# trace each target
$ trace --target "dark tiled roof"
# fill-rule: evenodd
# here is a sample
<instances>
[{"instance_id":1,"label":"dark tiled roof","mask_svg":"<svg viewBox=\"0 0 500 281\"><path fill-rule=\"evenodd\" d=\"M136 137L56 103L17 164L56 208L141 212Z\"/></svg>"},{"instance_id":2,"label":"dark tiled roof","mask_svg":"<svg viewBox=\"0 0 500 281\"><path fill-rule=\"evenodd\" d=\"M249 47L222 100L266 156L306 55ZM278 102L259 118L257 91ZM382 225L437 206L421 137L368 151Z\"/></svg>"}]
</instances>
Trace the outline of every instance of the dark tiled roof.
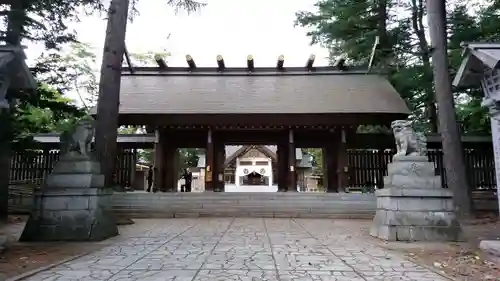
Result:
<instances>
[{"instance_id":1,"label":"dark tiled roof","mask_svg":"<svg viewBox=\"0 0 500 281\"><path fill-rule=\"evenodd\" d=\"M310 113L398 113L409 114L408 109L404 101L386 79L378 75L354 74L334 72L310 73L304 72L300 74L272 75L257 74L253 75L218 75L214 73L210 75L205 75L185 72L163 75L159 72L149 72L122 76L120 110L121 114L220 114L231 113L235 114Z\"/></svg>"}]
</instances>

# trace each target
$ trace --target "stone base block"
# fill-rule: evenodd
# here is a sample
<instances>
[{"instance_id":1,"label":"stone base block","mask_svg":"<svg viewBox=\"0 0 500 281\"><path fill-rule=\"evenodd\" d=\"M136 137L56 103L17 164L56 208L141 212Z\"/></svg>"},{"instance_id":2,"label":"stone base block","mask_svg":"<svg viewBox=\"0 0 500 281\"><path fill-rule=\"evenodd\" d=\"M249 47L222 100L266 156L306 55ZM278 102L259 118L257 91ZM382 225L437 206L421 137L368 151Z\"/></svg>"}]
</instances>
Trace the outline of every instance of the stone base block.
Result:
<instances>
[{"instance_id":1,"label":"stone base block","mask_svg":"<svg viewBox=\"0 0 500 281\"><path fill-rule=\"evenodd\" d=\"M64 190L50 190L35 194L35 200L33 210L20 238L20 241L99 241L114 236L118 235L118 231L114 214L111 209L111 199L112 191L103 189L89 188L72 188Z\"/></svg>"},{"instance_id":2,"label":"stone base block","mask_svg":"<svg viewBox=\"0 0 500 281\"><path fill-rule=\"evenodd\" d=\"M402 161L393 162L388 164L388 176L384 177L384 186L388 187L428 189L436 189L441 187L441 179L439 176L435 176L435 171L434 164L426 160L422 162Z\"/></svg>"},{"instance_id":3,"label":"stone base block","mask_svg":"<svg viewBox=\"0 0 500 281\"><path fill-rule=\"evenodd\" d=\"M427 226L400 226L382 225L376 226L374 225L370 230L370 235L386 241L402 241L406 242L425 241L464 241L463 233L460 227L461 226L455 227Z\"/></svg>"},{"instance_id":4,"label":"stone base block","mask_svg":"<svg viewBox=\"0 0 500 281\"><path fill-rule=\"evenodd\" d=\"M377 211L370 232L372 236L389 241L460 241L464 240L463 233L454 212L451 192L441 189L430 190L420 189L389 188L377 191Z\"/></svg>"},{"instance_id":5,"label":"stone base block","mask_svg":"<svg viewBox=\"0 0 500 281\"><path fill-rule=\"evenodd\" d=\"M427 156L405 156L400 158L396 161L394 161L388 164L387 169L388 176L391 176L395 174L404 175L414 175L422 177L430 176L434 176L435 172L434 163L428 161ZM416 161L418 157L418 161Z\"/></svg>"},{"instance_id":6,"label":"stone base block","mask_svg":"<svg viewBox=\"0 0 500 281\"><path fill-rule=\"evenodd\" d=\"M495 262L500 263L500 241L488 240L483 240L485 241L481 241L479 246L480 248L488 257L489 258Z\"/></svg>"},{"instance_id":7,"label":"stone base block","mask_svg":"<svg viewBox=\"0 0 500 281\"><path fill-rule=\"evenodd\" d=\"M52 174L100 174L101 172L100 163L96 161L89 159L81 159L77 157L75 158L62 157L57 163L52 171Z\"/></svg>"},{"instance_id":8,"label":"stone base block","mask_svg":"<svg viewBox=\"0 0 500 281\"><path fill-rule=\"evenodd\" d=\"M87 173L87 174L82 173L82 174L77 173L71 174L53 174L49 175L46 182L46 186L53 189L70 188L85 188L83 187L97 189L100 187L104 186L104 175L100 174L91 174Z\"/></svg>"}]
</instances>

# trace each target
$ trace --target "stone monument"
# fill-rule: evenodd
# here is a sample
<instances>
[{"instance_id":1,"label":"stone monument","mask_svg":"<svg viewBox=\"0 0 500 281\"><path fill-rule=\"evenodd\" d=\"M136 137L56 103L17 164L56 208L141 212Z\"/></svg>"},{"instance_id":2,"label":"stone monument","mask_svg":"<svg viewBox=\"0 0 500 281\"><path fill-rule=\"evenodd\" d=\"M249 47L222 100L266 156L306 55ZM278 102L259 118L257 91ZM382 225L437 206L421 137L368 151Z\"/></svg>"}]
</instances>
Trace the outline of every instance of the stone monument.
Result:
<instances>
[{"instance_id":1,"label":"stone monument","mask_svg":"<svg viewBox=\"0 0 500 281\"><path fill-rule=\"evenodd\" d=\"M92 120L81 120L73 129L62 134L60 138L61 146L61 155L52 172L48 177L45 184L40 191L35 192L33 210L21 236L19 241L93 241L102 240L117 235L118 231L114 215L111 209L111 200L112 190L104 187L104 176L101 172L100 163L95 159L90 147L93 137L93 131Z\"/></svg>"},{"instance_id":2,"label":"stone monument","mask_svg":"<svg viewBox=\"0 0 500 281\"><path fill-rule=\"evenodd\" d=\"M455 215L451 191L441 187L441 178L435 175L434 163L428 161L425 136L414 131L407 120L398 120L391 123L396 142L397 152L393 157L392 162L388 164L388 175L384 179L384 189L376 190L377 202L377 211L370 232L372 236L388 241L461 241L463 233Z\"/></svg>"}]
</instances>

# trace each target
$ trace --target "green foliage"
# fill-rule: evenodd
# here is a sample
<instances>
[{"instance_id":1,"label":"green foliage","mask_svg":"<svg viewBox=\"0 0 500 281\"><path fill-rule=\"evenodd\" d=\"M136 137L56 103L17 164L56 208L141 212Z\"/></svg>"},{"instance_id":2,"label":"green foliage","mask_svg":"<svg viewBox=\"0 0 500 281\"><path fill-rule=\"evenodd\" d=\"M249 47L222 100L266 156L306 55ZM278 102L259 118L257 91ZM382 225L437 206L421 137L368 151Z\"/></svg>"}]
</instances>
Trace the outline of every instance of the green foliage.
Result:
<instances>
[{"instance_id":1,"label":"green foliage","mask_svg":"<svg viewBox=\"0 0 500 281\"><path fill-rule=\"evenodd\" d=\"M330 49L332 59L345 53L351 61L358 63L367 63L377 34L377 16L373 8L376 1L367 1L347 0L343 1L335 0L321 0L316 3L317 10L315 13L298 11L297 16L296 24L305 27L312 27L315 29L307 34L312 38L312 43L320 43Z\"/></svg>"},{"instance_id":2,"label":"green foliage","mask_svg":"<svg viewBox=\"0 0 500 281\"><path fill-rule=\"evenodd\" d=\"M198 149L194 148L183 148L179 149L179 158L180 168L181 170L186 168L197 167L198 161L199 160L198 153Z\"/></svg>"},{"instance_id":3,"label":"green foliage","mask_svg":"<svg viewBox=\"0 0 500 281\"><path fill-rule=\"evenodd\" d=\"M314 170L312 171L316 174L322 174L323 172L323 156L322 149L314 148L304 148L303 150L305 154L312 156L312 165Z\"/></svg>"},{"instance_id":4,"label":"green foliage","mask_svg":"<svg viewBox=\"0 0 500 281\"><path fill-rule=\"evenodd\" d=\"M27 147L33 147L32 138L34 134L41 133L58 132L60 133L68 129L76 123L78 119L83 117L87 114L82 110L71 104L71 100L63 96L60 92L49 86L42 84L38 88L35 94L26 94L18 97L18 103L12 107L10 116L12 127L9 133L5 135L8 139L13 142L15 149L23 149Z\"/></svg>"},{"instance_id":5,"label":"green foliage","mask_svg":"<svg viewBox=\"0 0 500 281\"><path fill-rule=\"evenodd\" d=\"M89 44L78 42L71 42L67 47L60 51L50 51L42 53L40 57L36 60L35 68L38 81L57 87L62 92L74 92L78 94L81 102L87 110L91 107L96 105L98 94L98 88L96 72L93 68L96 64L96 56Z\"/></svg>"},{"instance_id":6,"label":"green foliage","mask_svg":"<svg viewBox=\"0 0 500 281\"><path fill-rule=\"evenodd\" d=\"M12 109L12 121L13 127L10 136L15 142L18 149L34 145L31 141L33 134L55 132L60 133L72 127L81 118L87 114L87 108L78 108L71 99L65 97L64 93L70 91L78 91L83 88L88 93L97 90L94 74L90 66L96 56L88 50L89 46L81 43L72 43L68 53L52 52L48 54L43 54L38 58L35 66L32 70L35 77L40 83L35 94L11 93L19 100Z\"/></svg>"},{"instance_id":7,"label":"green foliage","mask_svg":"<svg viewBox=\"0 0 500 281\"><path fill-rule=\"evenodd\" d=\"M411 117L417 126L426 131L432 130L432 126L429 122L431 107L434 103L433 82L429 58L428 43L425 37L426 25L425 19L425 0L388 0L386 10L388 16L385 20L387 27L383 35L379 29L380 1L332 0L319 0L316 4L316 12L297 12L296 25L313 29L308 34L314 43L320 43L329 49L332 62L340 55L347 55L349 64L367 65L376 36L387 35L386 47L390 47L394 61L380 61L382 49L376 52L376 66L389 66L389 80L405 100L413 113ZM452 5L448 5L448 18L449 52L452 76L461 63L462 42L481 41L491 41L500 38L500 21L498 21L500 1L496 0L482 4L476 14L471 14L469 1L454 1ZM485 110L480 107L479 98L482 94L480 88L465 91L456 89L457 114L465 133L484 134L490 131Z\"/></svg>"},{"instance_id":8,"label":"green foliage","mask_svg":"<svg viewBox=\"0 0 500 281\"><path fill-rule=\"evenodd\" d=\"M0 11L0 15L9 16L9 21L14 20L16 24L20 24L20 35L27 40L35 42L44 42L46 49L59 49L62 44L75 41L76 34L68 29L67 23L70 21L79 21L78 15L82 11L87 12L104 11L103 0L18 0L14 1L11 10L4 6L4 10ZM16 41L11 39L18 36L17 32L11 32L7 30L0 31L1 40L6 41ZM24 11L22 14L16 11Z\"/></svg>"},{"instance_id":9,"label":"green foliage","mask_svg":"<svg viewBox=\"0 0 500 281\"><path fill-rule=\"evenodd\" d=\"M144 163L150 165L152 165L154 161L153 159L154 157L154 151L151 149L142 149L138 150L138 158L140 163Z\"/></svg>"}]
</instances>

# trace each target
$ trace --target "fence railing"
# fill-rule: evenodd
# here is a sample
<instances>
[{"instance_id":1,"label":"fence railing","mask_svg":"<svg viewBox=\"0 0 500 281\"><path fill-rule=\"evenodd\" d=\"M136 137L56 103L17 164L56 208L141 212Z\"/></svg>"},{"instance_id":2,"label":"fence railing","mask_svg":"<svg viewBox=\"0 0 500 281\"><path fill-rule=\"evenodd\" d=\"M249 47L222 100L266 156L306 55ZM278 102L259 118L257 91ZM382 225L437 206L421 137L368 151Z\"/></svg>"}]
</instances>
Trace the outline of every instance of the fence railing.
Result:
<instances>
[{"instance_id":1,"label":"fence railing","mask_svg":"<svg viewBox=\"0 0 500 281\"><path fill-rule=\"evenodd\" d=\"M348 187L372 187L383 188L383 178L387 172L387 166L391 161L395 151L390 149L348 149L347 155L348 165ZM12 157L10 175L11 183L22 181L24 182L35 181L43 181L52 170L59 157L59 151L53 150L51 151L26 151L17 153ZM487 147L469 148L465 148L465 161L468 174L473 189L478 190L491 190L496 189L494 159L492 147L488 146ZM137 152L133 149L119 150L117 161L117 167L115 176L116 183L124 187L132 187L135 170L135 165L137 161ZM445 172L443 165L443 160L442 149L433 148L428 150L428 157L430 161L434 162L436 175L441 175L443 189L447 187Z\"/></svg>"},{"instance_id":2,"label":"fence railing","mask_svg":"<svg viewBox=\"0 0 500 281\"><path fill-rule=\"evenodd\" d=\"M42 184L54 167L59 158L59 151L57 150L46 151L32 150L28 150L21 152L16 152L11 159L10 175L9 180L11 185L16 185L21 182L25 183ZM129 149L125 150L119 150L117 158L115 181L118 185L131 188L135 171L135 165L137 161L137 154L136 150Z\"/></svg>"},{"instance_id":3,"label":"fence railing","mask_svg":"<svg viewBox=\"0 0 500 281\"><path fill-rule=\"evenodd\" d=\"M347 151L348 159L348 187L359 187L374 186L378 188L383 188L383 178L387 173L387 167L396 151L387 149L351 149ZM483 148L465 149L465 161L469 179L474 190L496 190L494 158L492 148ZM443 154L442 149L429 149L428 154L429 160L433 162L435 166L435 175L441 175L442 187L447 189L447 185L443 163Z\"/></svg>"}]
</instances>

